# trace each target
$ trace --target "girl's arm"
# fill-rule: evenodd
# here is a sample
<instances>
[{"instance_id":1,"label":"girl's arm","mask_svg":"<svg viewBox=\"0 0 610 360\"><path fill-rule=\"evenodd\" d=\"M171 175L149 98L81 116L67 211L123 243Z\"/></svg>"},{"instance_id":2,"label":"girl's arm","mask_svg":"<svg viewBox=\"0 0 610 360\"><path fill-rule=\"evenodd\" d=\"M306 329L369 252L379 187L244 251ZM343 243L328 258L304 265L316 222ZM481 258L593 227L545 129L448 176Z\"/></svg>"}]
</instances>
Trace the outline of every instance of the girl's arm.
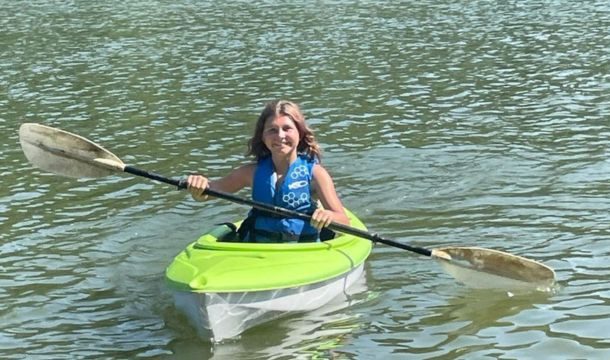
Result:
<instances>
[{"instance_id":1,"label":"girl's arm","mask_svg":"<svg viewBox=\"0 0 610 360\"><path fill-rule=\"evenodd\" d=\"M205 189L210 188L219 191L233 193L238 191L245 187L252 186L253 175L256 164L249 164L238 167L225 176L219 179L210 181L209 179L202 175L189 175L187 179L187 189L195 200L199 201L203 201L207 200L208 196L204 194Z\"/></svg>"},{"instance_id":2,"label":"girl's arm","mask_svg":"<svg viewBox=\"0 0 610 360\"><path fill-rule=\"evenodd\" d=\"M333 180L325 168L318 164L315 164L313 170L313 186L316 193L323 206L323 209L317 209L312 216L311 225L319 229L328 226L331 222L335 222L347 225L349 225L349 219L346 214L343 205L336 192Z\"/></svg>"}]
</instances>

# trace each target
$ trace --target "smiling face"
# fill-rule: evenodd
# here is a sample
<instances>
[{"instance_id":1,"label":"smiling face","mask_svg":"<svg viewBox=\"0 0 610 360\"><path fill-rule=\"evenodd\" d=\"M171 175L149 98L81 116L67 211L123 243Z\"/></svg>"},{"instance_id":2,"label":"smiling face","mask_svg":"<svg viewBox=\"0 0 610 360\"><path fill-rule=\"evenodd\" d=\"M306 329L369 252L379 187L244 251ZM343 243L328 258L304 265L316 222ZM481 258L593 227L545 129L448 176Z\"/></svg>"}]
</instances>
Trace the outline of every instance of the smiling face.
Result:
<instances>
[{"instance_id":1,"label":"smiling face","mask_svg":"<svg viewBox=\"0 0 610 360\"><path fill-rule=\"evenodd\" d=\"M300 134L297 126L293 120L288 116L284 115L280 115L268 119L265 122L262 135L262 139L264 144L274 157L280 156L288 158L292 160L296 159L298 146L300 141Z\"/></svg>"},{"instance_id":2,"label":"smiling face","mask_svg":"<svg viewBox=\"0 0 610 360\"><path fill-rule=\"evenodd\" d=\"M253 155L257 161L272 155L279 161L278 155L290 153L295 156L300 153L304 154L312 158L320 159L320 148L315 139L313 131L307 126L304 116L296 103L284 100L277 100L267 103L257 120L252 138L248 142L248 155ZM275 136L282 139L280 143L273 140ZM290 152L288 148L293 148L297 151ZM282 145L278 147L273 145Z\"/></svg>"}]
</instances>

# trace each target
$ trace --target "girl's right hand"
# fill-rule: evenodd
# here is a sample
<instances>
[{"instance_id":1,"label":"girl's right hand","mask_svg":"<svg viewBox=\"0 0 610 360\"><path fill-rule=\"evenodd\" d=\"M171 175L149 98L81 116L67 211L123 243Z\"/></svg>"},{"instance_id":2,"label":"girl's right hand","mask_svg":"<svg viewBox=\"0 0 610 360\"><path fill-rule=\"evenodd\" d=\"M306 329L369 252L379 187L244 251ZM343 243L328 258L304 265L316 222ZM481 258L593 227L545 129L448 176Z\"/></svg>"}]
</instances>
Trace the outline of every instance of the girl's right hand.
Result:
<instances>
[{"instance_id":1,"label":"girl's right hand","mask_svg":"<svg viewBox=\"0 0 610 360\"><path fill-rule=\"evenodd\" d=\"M195 175L189 175L187 178L187 189L191 194L194 200L199 201L203 201L207 200L208 196L203 192L209 187L209 182L207 178L201 175Z\"/></svg>"}]
</instances>

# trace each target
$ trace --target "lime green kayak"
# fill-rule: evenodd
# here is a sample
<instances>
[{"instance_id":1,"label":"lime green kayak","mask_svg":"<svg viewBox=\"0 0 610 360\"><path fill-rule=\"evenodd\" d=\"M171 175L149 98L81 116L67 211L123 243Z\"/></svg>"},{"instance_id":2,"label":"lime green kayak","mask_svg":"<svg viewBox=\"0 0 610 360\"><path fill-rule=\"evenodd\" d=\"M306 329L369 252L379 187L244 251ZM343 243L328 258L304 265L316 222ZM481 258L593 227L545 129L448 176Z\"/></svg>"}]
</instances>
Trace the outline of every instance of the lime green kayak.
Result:
<instances>
[{"instance_id":1,"label":"lime green kayak","mask_svg":"<svg viewBox=\"0 0 610 360\"><path fill-rule=\"evenodd\" d=\"M351 235L339 234L332 240L315 243L235 243L235 232L224 224L214 229L191 244L176 257L166 270L166 277L169 287L173 290L176 307L186 314L201 336L216 341L236 336L250 327L288 313L313 310L322 306L344 291L362 275L363 265L372 248L372 242ZM347 211L352 227L367 230L362 222L352 213Z\"/></svg>"}]
</instances>

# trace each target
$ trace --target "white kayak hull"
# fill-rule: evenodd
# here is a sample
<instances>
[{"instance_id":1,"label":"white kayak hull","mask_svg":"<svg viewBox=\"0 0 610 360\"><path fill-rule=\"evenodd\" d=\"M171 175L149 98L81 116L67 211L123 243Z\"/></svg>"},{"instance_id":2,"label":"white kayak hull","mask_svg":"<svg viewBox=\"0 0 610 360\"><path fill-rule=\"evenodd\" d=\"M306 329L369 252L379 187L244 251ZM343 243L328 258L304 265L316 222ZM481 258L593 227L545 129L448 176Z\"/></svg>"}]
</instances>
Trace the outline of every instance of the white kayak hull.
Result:
<instances>
[{"instance_id":1,"label":"white kayak hull","mask_svg":"<svg viewBox=\"0 0 610 360\"><path fill-rule=\"evenodd\" d=\"M200 337L216 342L235 337L250 328L265 322L294 313L310 311L320 308L338 296L343 294L362 276L364 264L360 264L344 275L326 281L294 288L288 288L264 291L242 292L205 292L173 291L175 307L186 315L190 323L197 331Z\"/></svg>"}]
</instances>

